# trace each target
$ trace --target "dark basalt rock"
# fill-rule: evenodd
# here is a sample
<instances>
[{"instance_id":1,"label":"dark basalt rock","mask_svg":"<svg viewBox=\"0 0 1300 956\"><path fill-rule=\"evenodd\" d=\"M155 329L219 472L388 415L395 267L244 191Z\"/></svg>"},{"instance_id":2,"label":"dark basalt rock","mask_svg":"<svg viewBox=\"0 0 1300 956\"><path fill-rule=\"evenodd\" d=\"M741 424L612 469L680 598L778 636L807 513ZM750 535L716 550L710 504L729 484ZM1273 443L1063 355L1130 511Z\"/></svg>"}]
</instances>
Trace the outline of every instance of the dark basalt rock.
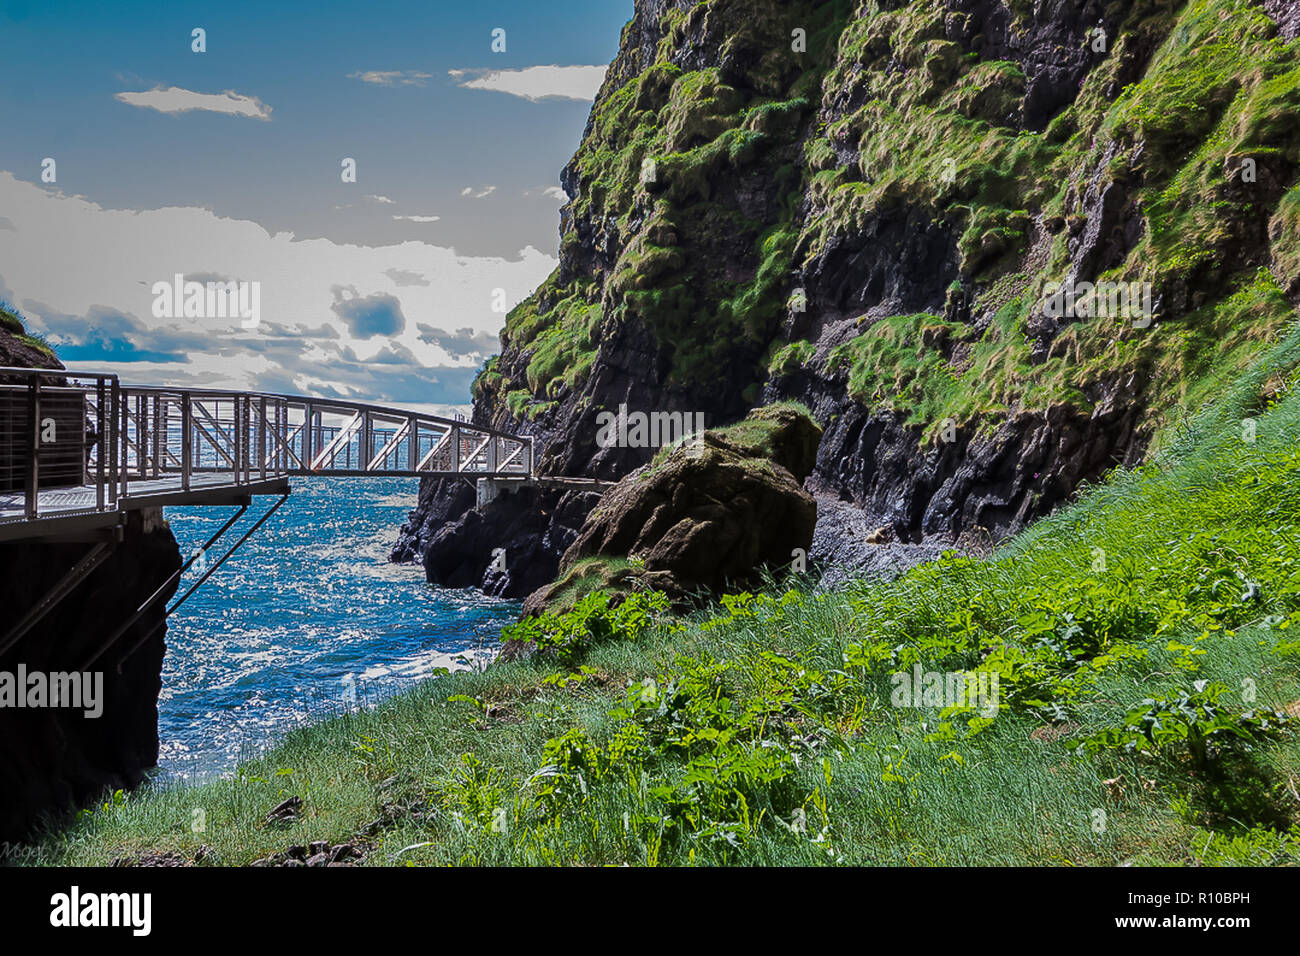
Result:
<instances>
[{"instance_id":1,"label":"dark basalt rock","mask_svg":"<svg viewBox=\"0 0 1300 956\"><path fill-rule=\"evenodd\" d=\"M465 481L441 479L423 479L420 485L416 510L409 513L407 522L400 529L398 539L390 555L390 560L399 563L413 563L422 560L432 536L445 523L461 516L475 503L475 489Z\"/></svg>"},{"instance_id":2,"label":"dark basalt rock","mask_svg":"<svg viewBox=\"0 0 1300 956\"><path fill-rule=\"evenodd\" d=\"M1270 17L1278 24L1280 36L1285 40L1290 41L1300 37L1300 4L1293 0L1263 0L1264 8Z\"/></svg>"},{"instance_id":3,"label":"dark basalt rock","mask_svg":"<svg viewBox=\"0 0 1300 956\"><path fill-rule=\"evenodd\" d=\"M806 291L809 309L840 314L865 312L885 303L891 312L943 311L947 288L958 275L956 239L951 230L935 220L931 211L901 205L888 213L872 214L858 233L833 237L804 270L802 285Z\"/></svg>"},{"instance_id":4,"label":"dark basalt rock","mask_svg":"<svg viewBox=\"0 0 1300 956\"><path fill-rule=\"evenodd\" d=\"M1114 466L1137 464L1145 447L1146 436L1140 429L1141 409L1130 401L1143 385L1136 377L1102 384L1089 411L1056 404L1045 412L1019 411L989 433L976 435L957 429L953 439L921 447L919 429L904 425L905 416L885 409L873 410L843 398L845 386L841 379L812 376L805 372L781 380L768 390L769 398L793 397L807 404L819 420L828 422L807 487L862 508L876 525L888 524L900 544L950 542L975 531L999 540L1061 504L1082 482L1095 480ZM822 550L834 552L838 549L827 540Z\"/></svg>"},{"instance_id":5,"label":"dark basalt rock","mask_svg":"<svg viewBox=\"0 0 1300 956\"><path fill-rule=\"evenodd\" d=\"M1138 410L1127 400L1100 402L1089 416L1062 404L1050 406L1045 413L1022 411L1009 418L993 436L970 441L959 464L934 492L923 514L920 527L923 534L955 538L966 530L983 529L1000 539L1061 504L1081 483L1096 479L1116 465L1136 465L1145 444L1137 432ZM1113 392L1123 391L1117 382Z\"/></svg>"},{"instance_id":6,"label":"dark basalt rock","mask_svg":"<svg viewBox=\"0 0 1300 956\"><path fill-rule=\"evenodd\" d=\"M520 599L556 576L561 556L577 537L584 518L600 497L597 492L529 486L504 491L481 508L470 508L453 520L444 521L429 537L424 559L427 581L446 587L478 587L491 596Z\"/></svg>"},{"instance_id":7,"label":"dark basalt rock","mask_svg":"<svg viewBox=\"0 0 1300 956\"><path fill-rule=\"evenodd\" d=\"M141 782L158 757L157 706L165 644L164 600L133 626L109 654L93 666L103 674L103 713L96 719L86 718L80 709L0 709L0 821L0 840L18 840L44 815L71 809L95 799L105 790L130 789ZM14 673L21 662L28 671L72 672L182 564L178 546L157 511L132 513L123 539L112 556L11 649L0 656L0 671ZM5 621L14 623L87 552L88 544L0 543L0 601ZM113 665L118 655L149 635L118 672Z\"/></svg>"},{"instance_id":8,"label":"dark basalt rock","mask_svg":"<svg viewBox=\"0 0 1300 956\"><path fill-rule=\"evenodd\" d=\"M1093 63L1106 55L1082 44L1081 39L1090 27L1108 27L1112 39L1116 25L1103 20L1109 5L1101 0L1051 0L1033 4L1031 15L1016 23L1006 3L999 0L949 0L947 6L953 13L944 21L948 38L977 53L983 61L1009 60L1018 63L1028 81L1022 109L1024 129L1042 131L1056 115L1074 101L1083 80Z\"/></svg>"},{"instance_id":9,"label":"dark basalt rock","mask_svg":"<svg viewBox=\"0 0 1300 956\"><path fill-rule=\"evenodd\" d=\"M40 822L99 798L104 791L133 788L158 762L157 706L166 636L164 611L169 591L93 667L102 673L101 716L88 719L83 709L0 709L0 842L18 842ZM158 509L132 512L114 552L18 642L0 655L0 671L16 675L21 664L28 673L74 672L182 565L179 548ZM91 544L12 541L0 545L0 637L88 553ZM57 359L19 339L17 330L0 327L0 366L62 368ZM117 669L118 657L139 642L139 648Z\"/></svg>"}]
</instances>

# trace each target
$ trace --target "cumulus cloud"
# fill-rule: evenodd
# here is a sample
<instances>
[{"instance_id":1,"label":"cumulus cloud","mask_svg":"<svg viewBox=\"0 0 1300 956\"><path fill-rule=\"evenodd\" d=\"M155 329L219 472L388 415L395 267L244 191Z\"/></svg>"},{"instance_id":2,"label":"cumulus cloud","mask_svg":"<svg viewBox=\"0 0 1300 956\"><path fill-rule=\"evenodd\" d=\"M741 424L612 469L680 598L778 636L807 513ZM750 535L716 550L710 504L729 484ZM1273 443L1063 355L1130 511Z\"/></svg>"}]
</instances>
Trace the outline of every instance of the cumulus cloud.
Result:
<instances>
[{"instance_id":1,"label":"cumulus cloud","mask_svg":"<svg viewBox=\"0 0 1300 956\"><path fill-rule=\"evenodd\" d=\"M475 350L501 330L505 314L493 311L495 289L504 289L507 308L523 299L556 267L555 259L528 247L514 259L460 256L455 250L416 240L372 248L269 232L255 222L222 218L202 208L172 207L153 210L114 210L0 173L0 207L18 231L0 231L0 294L14 302L74 369L115 372L128 382L258 389L428 407L467 403L469 383L482 360ZM260 281L262 322L256 330L242 329L238 319L154 317L152 284L171 281L178 272L191 281ZM441 338L435 333L443 325L457 331ZM465 328L477 342L462 340Z\"/></svg>"},{"instance_id":2,"label":"cumulus cloud","mask_svg":"<svg viewBox=\"0 0 1300 956\"><path fill-rule=\"evenodd\" d=\"M333 286L330 291L334 297L332 311L342 320L357 339L366 340L378 335L393 337L399 334L407 327L399 302L394 296L386 294L375 294L361 297L354 287Z\"/></svg>"},{"instance_id":3,"label":"cumulus cloud","mask_svg":"<svg viewBox=\"0 0 1300 956\"><path fill-rule=\"evenodd\" d=\"M166 113L176 113L194 111L208 111L269 121L272 108L256 97L242 95L229 90L219 94L204 94L177 87L164 88L159 87L148 91L116 93L115 99L132 106L151 109Z\"/></svg>"},{"instance_id":4,"label":"cumulus cloud","mask_svg":"<svg viewBox=\"0 0 1300 956\"><path fill-rule=\"evenodd\" d=\"M543 191L544 196L555 199L559 201L564 202L568 200L568 196L562 187L558 186L550 186Z\"/></svg>"},{"instance_id":5,"label":"cumulus cloud","mask_svg":"<svg viewBox=\"0 0 1300 956\"><path fill-rule=\"evenodd\" d=\"M499 92L523 98L533 102L551 98L584 101L594 100L607 70L606 66L550 66L535 66L517 70L463 69L447 71L456 83L465 88Z\"/></svg>"},{"instance_id":6,"label":"cumulus cloud","mask_svg":"<svg viewBox=\"0 0 1300 956\"><path fill-rule=\"evenodd\" d=\"M39 315L44 329L57 346L61 358L67 362L99 360L173 362L182 361L190 351L207 349L211 338L195 331L172 326L150 327L136 317L112 308L96 305L88 309L84 315L71 315L59 312L45 303L28 299L24 303L25 308Z\"/></svg>"},{"instance_id":7,"label":"cumulus cloud","mask_svg":"<svg viewBox=\"0 0 1300 956\"><path fill-rule=\"evenodd\" d=\"M499 336L484 332L477 332L470 328L463 328L453 332L436 328L424 323L419 323L417 327L420 341L436 346L453 356L470 358L477 362L499 351L500 347Z\"/></svg>"},{"instance_id":8,"label":"cumulus cloud","mask_svg":"<svg viewBox=\"0 0 1300 956\"><path fill-rule=\"evenodd\" d=\"M365 197L377 203L386 204L395 204L395 201L383 195L371 194Z\"/></svg>"},{"instance_id":9,"label":"cumulus cloud","mask_svg":"<svg viewBox=\"0 0 1300 956\"><path fill-rule=\"evenodd\" d=\"M434 215L432 216L410 215L395 215L391 217L396 221L408 221L418 223L430 223L439 221L442 217Z\"/></svg>"},{"instance_id":10,"label":"cumulus cloud","mask_svg":"<svg viewBox=\"0 0 1300 956\"><path fill-rule=\"evenodd\" d=\"M425 81L431 78L431 74L415 71L358 71L348 74L348 78L358 79L368 84L386 86L393 86L406 85L421 86L425 85Z\"/></svg>"},{"instance_id":11,"label":"cumulus cloud","mask_svg":"<svg viewBox=\"0 0 1300 956\"><path fill-rule=\"evenodd\" d=\"M494 185L489 185L477 190L472 187L465 187L461 192L461 196L477 199L485 198L495 192L497 187Z\"/></svg>"}]
</instances>

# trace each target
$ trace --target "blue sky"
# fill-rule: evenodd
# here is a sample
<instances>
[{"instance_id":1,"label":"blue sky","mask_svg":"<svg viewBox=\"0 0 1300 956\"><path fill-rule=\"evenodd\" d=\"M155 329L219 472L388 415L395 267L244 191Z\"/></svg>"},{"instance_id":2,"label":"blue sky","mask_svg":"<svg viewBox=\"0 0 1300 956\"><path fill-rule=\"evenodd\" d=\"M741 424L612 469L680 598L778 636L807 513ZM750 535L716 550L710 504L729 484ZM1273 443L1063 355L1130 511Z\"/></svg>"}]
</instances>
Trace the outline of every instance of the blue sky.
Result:
<instances>
[{"instance_id":1,"label":"blue sky","mask_svg":"<svg viewBox=\"0 0 1300 956\"><path fill-rule=\"evenodd\" d=\"M559 208L558 173L578 144L601 71L615 53L632 0L431 2L115 3L0 1L0 53L6 69L0 92L0 295L14 303L79 366L111 367L125 378L321 391L422 404L463 404L472 372L492 350L503 319L495 289L519 300L554 266ZM149 287L179 271L262 283L265 321L252 333L205 320L160 320L150 314ZM340 181L342 159L356 160L357 182ZM56 159L57 182L42 182L42 159ZM191 52L193 28L206 30L206 53ZM505 53L491 49L496 28L505 29Z\"/></svg>"}]
</instances>

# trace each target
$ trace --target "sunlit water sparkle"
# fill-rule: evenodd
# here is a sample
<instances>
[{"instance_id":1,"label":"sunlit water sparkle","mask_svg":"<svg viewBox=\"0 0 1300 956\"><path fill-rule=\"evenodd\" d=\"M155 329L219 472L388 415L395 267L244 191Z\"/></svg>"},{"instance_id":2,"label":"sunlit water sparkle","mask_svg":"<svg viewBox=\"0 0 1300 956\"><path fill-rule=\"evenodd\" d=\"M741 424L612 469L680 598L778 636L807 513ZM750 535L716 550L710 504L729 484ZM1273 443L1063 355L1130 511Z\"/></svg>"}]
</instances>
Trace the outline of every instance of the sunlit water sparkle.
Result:
<instances>
[{"instance_id":1,"label":"sunlit water sparkle","mask_svg":"<svg viewBox=\"0 0 1300 956\"><path fill-rule=\"evenodd\" d=\"M159 708L160 769L164 778L194 780L230 771L239 759L258 753L290 729L355 706L369 706L430 676L440 667L460 669L486 663L502 626L515 618L519 606L472 591L438 589L426 583L420 567L391 565L386 559L398 529L415 503L416 483L410 479L299 479L294 479L292 497L169 620ZM168 508L165 513L185 557L198 547L234 512L228 508ZM259 498L224 540L228 547L275 499ZM189 570L178 595L197 579L197 569ZM213 563L223 551L220 542L208 556Z\"/></svg>"}]
</instances>

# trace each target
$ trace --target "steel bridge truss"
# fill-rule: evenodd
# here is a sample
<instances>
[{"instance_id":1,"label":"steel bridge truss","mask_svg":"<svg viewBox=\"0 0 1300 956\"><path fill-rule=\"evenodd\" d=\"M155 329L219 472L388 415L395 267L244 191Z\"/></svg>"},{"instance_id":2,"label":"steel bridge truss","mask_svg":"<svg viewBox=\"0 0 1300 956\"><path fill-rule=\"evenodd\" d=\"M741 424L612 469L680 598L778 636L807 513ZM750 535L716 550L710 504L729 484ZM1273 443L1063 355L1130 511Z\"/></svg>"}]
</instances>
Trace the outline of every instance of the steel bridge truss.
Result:
<instances>
[{"instance_id":1,"label":"steel bridge truss","mask_svg":"<svg viewBox=\"0 0 1300 956\"><path fill-rule=\"evenodd\" d=\"M108 515L148 505L236 503L253 494L283 493L293 476L523 478L533 476L532 440L437 415L351 401L266 393L121 385L115 375L0 368L0 538L28 537L18 527L43 524L42 519L80 515Z\"/></svg>"}]
</instances>

